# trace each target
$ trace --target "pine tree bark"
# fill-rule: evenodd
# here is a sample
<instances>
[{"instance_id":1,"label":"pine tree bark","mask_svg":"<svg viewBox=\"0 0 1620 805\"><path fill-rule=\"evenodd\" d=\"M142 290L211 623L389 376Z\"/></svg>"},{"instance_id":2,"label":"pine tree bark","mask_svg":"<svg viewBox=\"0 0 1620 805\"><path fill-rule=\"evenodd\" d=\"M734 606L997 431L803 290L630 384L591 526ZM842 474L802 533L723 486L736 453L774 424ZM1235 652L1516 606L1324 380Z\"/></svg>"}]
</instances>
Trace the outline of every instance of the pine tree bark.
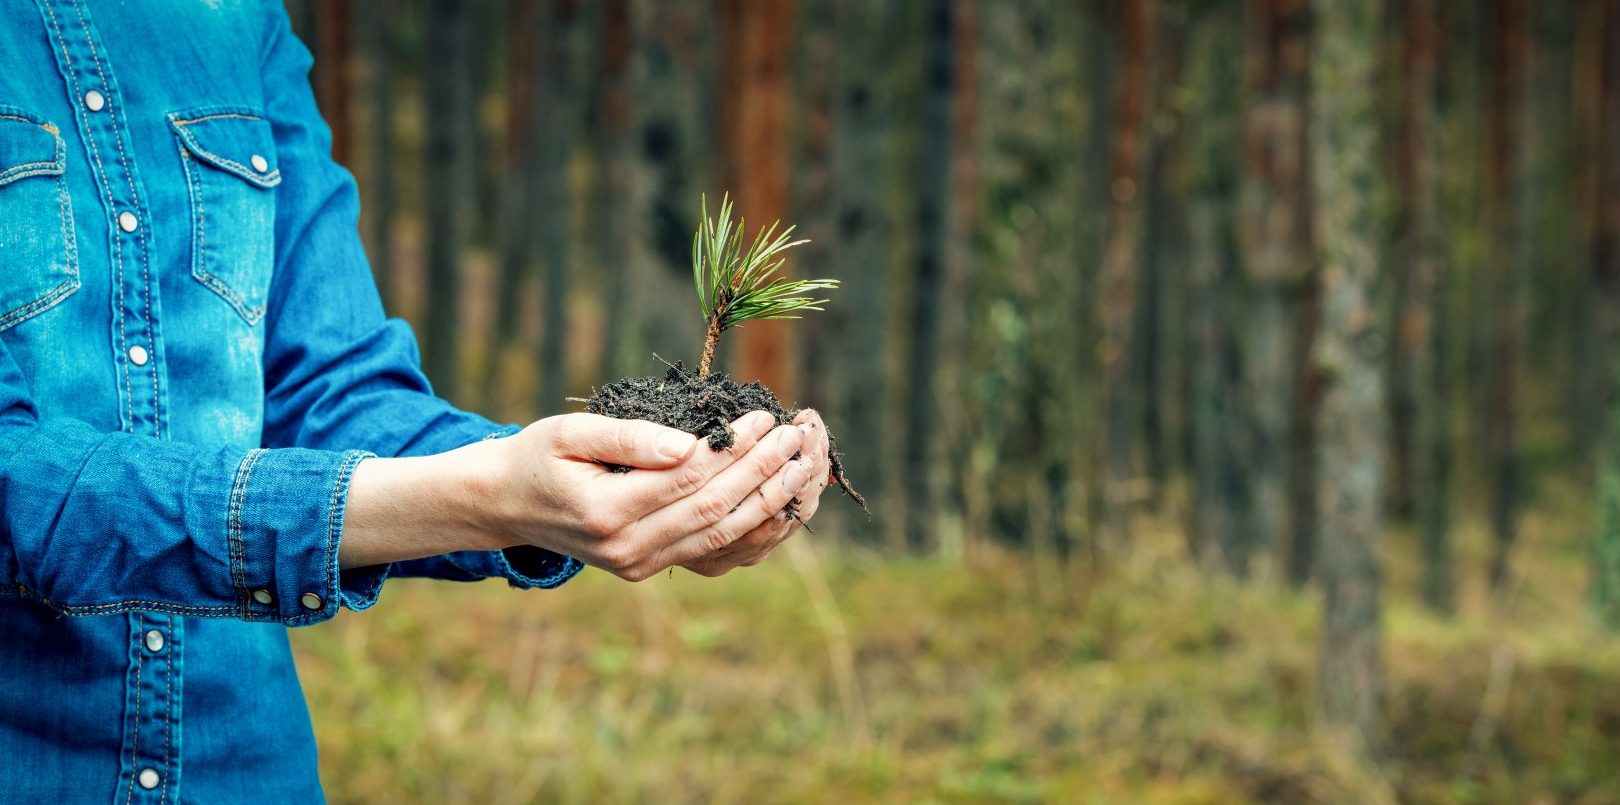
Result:
<instances>
[{"instance_id":1,"label":"pine tree bark","mask_svg":"<svg viewBox=\"0 0 1620 805\"><path fill-rule=\"evenodd\" d=\"M795 6L790 0L768 3L745 0L721 0L721 26L722 75L733 84L722 92L722 125L726 127L724 152L730 163L725 173L740 215L746 220L750 239L756 230L786 217L788 209L788 176L790 76L789 57ZM796 365L789 358L787 321L756 321L736 329L732 340L738 356L733 368L740 380L761 382L785 399L797 398Z\"/></svg>"},{"instance_id":2,"label":"pine tree bark","mask_svg":"<svg viewBox=\"0 0 1620 805\"><path fill-rule=\"evenodd\" d=\"M1240 223L1247 286L1242 337L1250 419L1246 426L1254 500L1252 549L1273 556L1284 547L1289 527L1290 427L1297 400L1295 338L1302 296L1310 280L1308 177L1306 151L1306 91L1309 60L1307 0L1250 0L1246 6L1245 63L1245 152Z\"/></svg>"},{"instance_id":3,"label":"pine tree bark","mask_svg":"<svg viewBox=\"0 0 1620 805\"><path fill-rule=\"evenodd\" d=\"M542 32L536 4L522 0L508 0L506 5L505 130L499 162L502 179L499 183L497 277L494 297L495 315L486 337L481 387L487 408L494 410L503 355L508 347L517 340L521 302L531 266L533 195L533 134L536 112L535 86L537 74L535 54Z\"/></svg>"},{"instance_id":4,"label":"pine tree bark","mask_svg":"<svg viewBox=\"0 0 1620 805\"><path fill-rule=\"evenodd\" d=\"M1179 357L1171 347L1181 339L1179 323L1171 311L1179 307L1177 267L1186 257L1184 199L1179 181L1183 173L1187 123L1184 105L1176 95L1182 84L1187 37L1187 0L1159 0L1153 85L1160 88L1154 94L1145 171L1140 297L1134 338L1136 398L1141 400L1143 449L1152 496L1157 500L1170 477L1173 461L1171 450L1174 407L1170 394Z\"/></svg>"},{"instance_id":5,"label":"pine tree bark","mask_svg":"<svg viewBox=\"0 0 1620 805\"><path fill-rule=\"evenodd\" d=\"M581 118L581 60L576 43L581 20L575 0L561 0L545 4L538 17L543 29L539 36L536 84L537 106L546 109L538 118L535 127L533 192L539 209L545 212L537 217L535 253L539 255L542 280L542 310L537 411L543 414L561 411L567 391L568 363L568 300L572 285L572 260L571 237L574 206L569 183L568 168Z\"/></svg>"},{"instance_id":6,"label":"pine tree bark","mask_svg":"<svg viewBox=\"0 0 1620 805\"><path fill-rule=\"evenodd\" d=\"M1108 172L1110 204L1108 231L1101 262L1097 317L1101 324L1101 377L1100 420L1104 433L1101 447L1103 526L1112 541L1122 539L1128 505L1136 475L1134 449L1138 430L1133 415L1136 407L1130 393L1130 363L1133 352L1132 325L1134 321L1142 235L1142 192L1144 181L1147 111L1150 107L1150 90L1147 79L1154 16L1152 0L1124 0L1119 9L1118 34L1122 47L1114 99L1115 106Z\"/></svg>"},{"instance_id":7,"label":"pine tree bark","mask_svg":"<svg viewBox=\"0 0 1620 805\"><path fill-rule=\"evenodd\" d=\"M1582 28L1593 41L1584 66L1580 107L1588 113L1586 164L1592 165L1586 202L1588 221L1587 235L1592 314L1587 335L1593 357L1591 368L1597 378L1588 392L1598 410L1608 405L1608 423L1598 431L1597 473L1599 517L1594 548L1593 601L1599 620L1612 629L1620 629L1620 394L1615 393L1620 380L1620 262L1620 3L1589 4Z\"/></svg>"},{"instance_id":8,"label":"pine tree bark","mask_svg":"<svg viewBox=\"0 0 1620 805\"><path fill-rule=\"evenodd\" d=\"M1319 434L1319 499L1324 623L1322 633L1319 694L1326 721L1367 758L1374 752L1383 699L1379 551L1384 525L1383 498L1385 406L1380 349L1380 312L1373 295L1378 273L1378 232L1374 195L1378 189L1375 60L1380 4L1371 0L1314 0L1316 35L1311 63L1310 142L1316 225L1321 265L1322 330L1315 354L1324 382Z\"/></svg>"},{"instance_id":9,"label":"pine tree bark","mask_svg":"<svg viewBox=\"0 0 1620 805\"><path fill-rule=\"evenodd\" d=\"M835 214L831 158L834 135L833 120L839 50L834 27L834 6L830 3L808 3L798 5L794 67L795 120L793 127L797 134L793 158L791 205L791 219L798 228L798 234L817 245L797 255L798 273L811 277L835 277L831 249L834 239ZM806 401L831 400L842 391L829 347L836 335L835 322L823 314L800 320L800 389Z\"/></svg>"},{"instance_id":10,"label":"pine tree bark","mask_svg":"<svg viewBox=\"0 0 1620 805\"><path fill-rule=\"evenodd\" d=\"M1239 173L1232 155L1240 150L1239 113L1241 76L1237 68L1242 26L1237 8L1231 4L1212 4L1195 12L1188 25L1191 32L1187 95L1194 99L1188 116L1200 122L1189 138L1189 250L1187 291L1188 343L1188 398L1187 447L1191 492L1187 529L1190 550L1205 566L1230 570L1246 564L1249 493L1239 437L1244 403L1241 372L1237 359L1234 306L1240 274L1237 217Z\"/></svg>"},{"instance_id":11,"label":"pine tree bark","mask_svg":"<svg viewBox=\"0 0 1620 805\"><path fill-rule=\"evenodd\" d=\"M628 289L635 328L630 358L645 363L655 354L670 360L689 358L703 333L703 321L691 304L670 304L673 299L691 299L691 241L701 193L712 195L725 189L710 185L705 173L713 158L710 108L713 104L714 44L706 5L655 0L631 0L631 55L629 89L631 100L631 162L627 197L620 201L620 212L634 222L627 257L635 280Z\"/></svg>"},{"instance_id":12,"label":"pine tree bark","mask_svg":"<svg viewBox=\"0 0 1620 805\"><path fill-rule=\"evenodd\" d=\"M1406 286L1397 310L1393 354L1405 357L1391 361L1392 383L1403 390L1392 394L1392 434L1403 416L1410 419L1408 438L1391 439L1397 459L1393 464L1393 484L1408 486L1421 535L1423 562L1422 595L1434 609L1450 610L1453 592L1450 534L1451 439L1448 411L1450 375L1445 264L1438 244L1439 212L1437 135L1439 19L1438 0L1413 0L1405 6L1400 62L1401 88L1395 165L1396 205L1393 263L1398 283Z\"/></svg>"},{"instance_id":13,"label":"pine tree bark","mask_svg":"<svg viewBox=\"0 0 1620 805\"><path fill-rule=\"evenodd\" d=\"M630 239L635 236L637 221L630 200L631 184L630 99L628 87L632 37L628 0L604 0L598 7L600 26L592 127L597 169L592 218L598 274L604 311L624 310L630 294ZM609 314L605 319L602 367L604 377L618 377L631 373L637 356L632 356L635 324L626 317Z\"/></svg>"},{"instance_id":14,"label":"pine tree bark","mask_svg":"<svg viewBox=\"0 0 1620 805\"><path fill-rule=\"evenodd\" d=\"M1512 549L1517 540L1521 489L1520 406L1528 268L1521 257L1524 190L1519 179L1522 168L1521 140L1523 119L1520 93L1528 58L1524 0L1493 0L1488 25L1486 108L1485 216L1489 245L1486 255L1489 314L1489 371L1486 380L1487 461L1491 491L1490 520L1494 539L1489 573L1494 588L1507 580Z\"/></svg>"},{"instance_id":15,"label":"pine tree bark","mask_svg":"<svg viewBox=\"0 0 1620 805\"><path fill-rule=\"evenodd\" d=\"M895 101L896 48L886 46L896 34L896 12L891 4L876 4L861 0L836 0L833 24L841 55L834 70L833 139L830 148L835 235L828 242L833 256L827 276L841 279L840 304L830 305L822 318L837 334L830 349L847 390L829 409L829 425L843 444L861 446L845 452L849 477L876 501L894 498L892 480L897 475L888 430L891 389L885 365L889 347L888 325L892 297L890 272L896 226L882 190L896 180ZM857 538L899 544L889 506L878 503L869 524L851 523Z\"/></svg>"},{"instance_id":16,"label":"pine tree bark","mask_svg":"<svg viewBox=\"0 0 1620 805\"><path fill-rule=\"evenodd\" d=\"M913 552L933 547L938 497L935 488L937 443L934 381L939 354L940 299L944 278L951 157L951 97L955 83L954 45L955 7L953 2L930 3L926 17L922 109L919 132L916 206L915 210L916 264L912 295L912 328L907 370L908 375L905 460L907 545Z\"/></svg>"},{"instance_id":17,"label":"pine tree bark","mask_svg":"<svg viewBox=\"0 0 1620 805\"><path fill-rule=\"evenodd\" d=\"M369 187L362 210L369 219L367 229L372 269L385 310L394 310L394 282L392 233L398 207L396 177L395 100L394 74L397 61L394 22L397 12L395 0L379 0L373 13L362 15L361 40L368 67L367 86L371 101Z\"/></svg>"},{"instance_id":18,"label":"pine tree bark","mask_svg":"<svg viewBox=\"0 0 1620 805\"><path fill-rule=\"evenodd\" d=\"M427 116L426 129L424 191L424 216L426 220L428 289L423 351L424 369L440 395L454 400L457 392L461 286L460 265L466 230L465 212L473 206L471 151L472 119L469 11L457 0L429 0L427 18L427 51L430 65L426 72L426 106L436 112Z\"/></svg>"}]
</instances>

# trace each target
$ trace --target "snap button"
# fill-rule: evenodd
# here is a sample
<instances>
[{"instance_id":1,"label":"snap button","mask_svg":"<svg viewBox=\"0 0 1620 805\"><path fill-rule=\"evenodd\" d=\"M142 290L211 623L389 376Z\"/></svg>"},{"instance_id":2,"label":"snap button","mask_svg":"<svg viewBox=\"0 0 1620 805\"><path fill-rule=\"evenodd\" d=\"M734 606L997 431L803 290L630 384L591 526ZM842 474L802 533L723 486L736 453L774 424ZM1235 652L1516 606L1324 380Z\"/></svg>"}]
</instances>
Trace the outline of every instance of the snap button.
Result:
<instances>
[{"instance_id":1,"label":"snap button","mask_svg":"<svg viewBox=\"0 0 1620 805\"><path fill-rule=\"evenodd\" d=\"M93 112L100 112L105 106L105 98L98 90L88 90L83 97L83 102L88 109Z\"/></svg>"},{"instance_id":2,"label":"snap button","mask_svg":"<svg viewBox=\"0 0 1620 805\"><path fill-rule=\"evenodd\" d=\"M150 790L156 788L160 782L160 777L157 771L150 768L141 770L137 777L138 784L144 789Z\"/></svg>"},{"instance_id":3,"label":"snap button","mask_svg":"<svg viewBox=\"0 0 1620 805\"><path fill-rule=\"evenodd\" d=\"M250 157L250 163L255 171L260 173L264 173L268 171L269 167L267 160L261 155L255 154Z\"/></svg>"},{"instance_id":4,"label":"snap button","mask_svg":"<svg viewBox=\"0 0 1620 805\"><path fill-rule=\"evenodd\" d=\"M164 637L160 631L154 629L146 632L144 638L145 645L149 651L156 653L163 650L165 643Z\"/></svg>"},{"instance_id":5,"label":"snap button","mask_svg":"<svg viewBox=\"0 0 1620 805\"><path fill-rule=\"evenodd\" d=\"M252 592L252 597L254 601L262 605L270 605L273 601L273 597L266 589L257 589Z\"/></svg>"},{"instance_id":6,"label":"snap button","mask_svg":"<svg viewBox=\"0 0 1620 805\"><path fill-rule=\"evenodd\" d=\"M309 610L317 610L321 609L323 602L320 596L312 592L302 594L300 601L303 607Z\"/></svg>"},{"instance_id":7,"label":"snap button","mask_svg":"<svg viewBox=\"0 0 1620 805\"><path fill-rule=\"evenodd\" d=\"M135 232L138 226L138 220L134 214L128 211L123 211L118 217L118 225L124 232L129 233Z\"/></svg>"},{"instance_id":8,"label":"snap button","mask_svg":"<svg viewBox=\"0 0 1620 805\"><path fill-rule=\"evenodd\" d=\"M143 366L147 364L150 356L148 351L142 345L134 345L129 348L128 353L129 360L137 366Z\"/></svg>"}]
</instances>

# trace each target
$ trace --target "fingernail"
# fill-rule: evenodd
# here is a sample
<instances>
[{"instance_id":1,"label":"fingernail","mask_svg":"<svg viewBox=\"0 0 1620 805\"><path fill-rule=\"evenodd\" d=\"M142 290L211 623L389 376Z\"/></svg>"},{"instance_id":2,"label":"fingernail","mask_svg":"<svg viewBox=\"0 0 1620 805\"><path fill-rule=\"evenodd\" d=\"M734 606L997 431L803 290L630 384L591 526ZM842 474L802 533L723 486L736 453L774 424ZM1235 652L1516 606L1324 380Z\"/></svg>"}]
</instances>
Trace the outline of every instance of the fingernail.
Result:
<instances>
[{"instance_id":1,"label":"fingernail","mask_svg":"<svg viewBox=\"0 0 1620 805\"><path fill-rule=\"evenodd\" d=\"M790 493L795 493L804 486L809 477L809 470L807 464L801 460L789 464L784 474L783 483L784 490Z\"/></svg>"},{"instance_id":2,"label":"fingernail","mask_svg":"<svg viewBox=\"0 0 1620 805\"><path fill-rule=\"evenodd\" d=\"M696 439L692 435L676 431L670 431L661 435L658 440L657 449L660 454L666 457L676 459L685 457L692 448Z\"/></svg>"},{"instance_id":3,"label":"fingernail","mask_svg":"<svg viewBox=\"0 0 1620 805\"><path fill-rule=\"evenodd\" d=\"M778 440L779 457L786 459L790 458L799 451L803 437L802 432L796 433L791 429L784 429Z\"/></svg>"}]
</instances>

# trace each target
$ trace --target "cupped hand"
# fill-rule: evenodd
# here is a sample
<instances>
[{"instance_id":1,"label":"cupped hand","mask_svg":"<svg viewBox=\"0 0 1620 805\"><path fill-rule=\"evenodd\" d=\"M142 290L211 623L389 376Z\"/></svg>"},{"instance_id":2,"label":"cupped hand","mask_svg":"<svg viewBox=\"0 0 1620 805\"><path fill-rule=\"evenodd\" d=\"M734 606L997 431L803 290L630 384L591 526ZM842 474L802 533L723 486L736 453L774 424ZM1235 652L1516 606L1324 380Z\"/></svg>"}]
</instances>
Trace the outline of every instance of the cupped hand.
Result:
<instances>
[{"instance_id":1,"label":"cupped hand","mask_svg":"<svg viewBox=\"0 0 1620 805\"><path fill-rule=\"evenodd\" d=\"M761 526L775 527L772 518L813 482L818 465L824 487L825 463L789 459L812 441L811 428L787 425L772 428L773 416L754 411L732 424L736 440L730 448L714 452L688 433L639 420L623 420L583 413L560 415L538 421L511 438L483 443L494 454L487 486L496 520L488 525L527 543L568 555L632 581L645 579L669 567L723 554L741 539L754 539ZM750 558L769 541L760 540L746 558ZM630 472L612 472L607 465L630 467Z\"/></svg>"},{"instance_id":2,"label":"cupped hand","mask_svg":"<svg viewBox=\"0 0 1620 805\"><path fill-rule=\"evenodd\" d=\"M820 496L831 481L830 440L824 423L816 411L806 408L795 417L794 424L804 433L800 458L793 461L806 467L806 480L794 492L791 511L785 507L729 545L699 559L683 563L683 567L701 575L717 577L741 566L753 566L764 560L771 552L812 518L819 507ZM764 486L760 488L761 497L768 491Z\"/></svg>"}]
</instances>

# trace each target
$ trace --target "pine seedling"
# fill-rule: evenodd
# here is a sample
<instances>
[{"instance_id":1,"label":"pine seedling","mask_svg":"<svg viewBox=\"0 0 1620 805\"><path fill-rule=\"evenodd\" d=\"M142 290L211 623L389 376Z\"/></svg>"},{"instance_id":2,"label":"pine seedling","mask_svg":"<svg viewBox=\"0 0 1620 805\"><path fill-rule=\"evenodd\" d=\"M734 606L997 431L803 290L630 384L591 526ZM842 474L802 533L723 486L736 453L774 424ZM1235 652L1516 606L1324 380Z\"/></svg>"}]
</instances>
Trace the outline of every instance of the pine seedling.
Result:
<instances>
[{"instance_id":1,"label":"pine seedling","mask_svg":"<svg viewBox=\"0 0 1620 805\"><path fill-rule=\"evenodd\" d=\"M718 217L712 219L707 215L706 194L702 199L702 219L693 243L693 274L699 303L707 325L699 366L699 377L708 377L720 333L750 320L797 319L803 310L821 310L826 300L813 298L812 291L837 288L840 282L832 279L790 280L778 273L786 261L784 252L809 240L790 240L795 227L789 226L779 232L780 220L757 233L751 245L744 249L744 219L732 220L733 207L728 194L724 195Z\"/></svg>"}]
</instances>

